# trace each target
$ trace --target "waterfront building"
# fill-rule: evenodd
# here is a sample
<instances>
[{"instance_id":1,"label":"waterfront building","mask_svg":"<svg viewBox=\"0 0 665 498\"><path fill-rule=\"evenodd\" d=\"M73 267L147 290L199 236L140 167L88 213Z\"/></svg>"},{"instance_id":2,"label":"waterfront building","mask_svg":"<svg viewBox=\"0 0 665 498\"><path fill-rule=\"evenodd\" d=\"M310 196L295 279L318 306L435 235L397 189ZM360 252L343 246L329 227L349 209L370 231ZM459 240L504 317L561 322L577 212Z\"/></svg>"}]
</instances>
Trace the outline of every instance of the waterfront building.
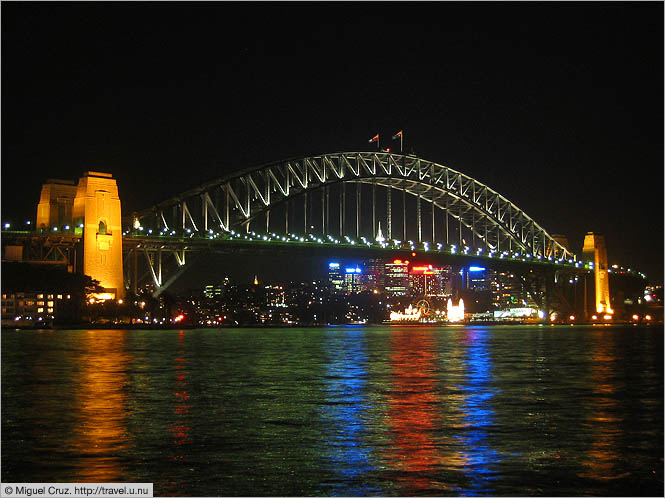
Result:
<instances>
[{"instance_id":1,"label":"waterfront building","mask_svg":"<svg viewBox=\"0 0 665 498\"><path fill-rule=\"evenodd\" d=\"M344 284L344 290L346 294L353 294L360 293L363 289L364 285L363 278L362 269L358 267L345 267Z\"/></svg>"},{"instance_id":2,"label":"waterfront building","mask_svg":"<svg viewBox=\"0 0 665 498\"><path fill-rule=\"evenodd\" d=\"M411 268L409 274L409 287L411 296L440 297L446 295L446 287L451 278L452 266L434 267L431 265L418 265L414 264Z\"/></svg>"},{"instance_id":3,"label":"waterfront building","mask_svg":"<svg viewBox=\"0 0 665 498\"><path fill-rule=\"evenodd\" d=\"M230 285L230 281L228 277L225 277L221 283L215 284L209 284L205 286L204 290L204 294L206 298L211 299L218 300L222 298Z\"/></svg>"},{"instance_id":4,"label":"waterfront building","mask_svg":"<svg viewBox=\"0 0 665 498\"><path fill-rule=\"evenodd\" d=\"M537 308L536 304L528 293L523 282L521 282L518 276L511 272L506 270L493 270L489 272L489 286L491 293L492 308L499 310L504 310L512 308L519 308L524 307Z\"/></svg>"},{"instance_id":5,"label":"waterfront building","mask_svg":"<svg viewBox=\"0 0 665 498\"><path fill-rule=\"evenodd\" d=\"M390 297L407 295L409 290L409 260L402 260L396 259L391 262L385 264L385 293Z\"/></svg>"},{"instance_id":6,"label":"waterfront building","mask_svg":"<svg viewBox=\"0 0 665 498\"><path fill-rule=\"evenodd\" d=\"M211 284L204 286L204 290L203 292L205 297L209 299L210 299L214 298L215 294L215 286ZM220 293L217 295L221 296L221 286L216 289Z\"/></svg>"},{"instance_id":7,"label":"waterfront building","mask_svg":"<svg viewBox=\"0 0 665 498\"><path fill-rule=\"evenodd\" d=\"M468 290L479 292L488 291L489 289L489 273L486 268L472 265L471 266L463 268L463 287Z\"/></svg>"},{"instance_id":8,"label":"waterfront building","mask_svg":"<svg viewBox=\"0 0 665 498\"><path fill-rule=\"evenodd\" d=\"M385 261L382 259L372 258L365 263L364 280L364 289L371 292L376 291L381 293L384 292L385 286Z\"/></svg>"},{"instance_id":9,"label":"waterfront building","mask_svg":"<svg viewBox=\"0 0 665 498\"><path fill-rule=\"evenodd\" d=\"M41 324L52 324L59 316L59 309L63 301L68 301L72 298L70 294L54 293L43 291L38 291L34 292L8 292L2 293L2 326L38 326Z\"/></svg>"},{"instance_id":10,"label":"waterfront building","mask_svg":"<svg viewBox=\"0 0 665 498\"><path fill-rule=\"evenodd\" d=\"M286 307L286 294L283 286L279 285L265 285L265 291L266 305L270 308L282 308Z\"/></svg>"},{"instance_id":11,"label":"waterfront building","mask_svg":"<svg viewBox=\"0 0 665 498\"><path fill-rule=\"evenodd\" d=\"M340 263L336 262L330 262L328 265L328 280L330 284L333 291L334 292L340 293L344 292L344 274L341 267Z\"/></svg>"}]
</instances>

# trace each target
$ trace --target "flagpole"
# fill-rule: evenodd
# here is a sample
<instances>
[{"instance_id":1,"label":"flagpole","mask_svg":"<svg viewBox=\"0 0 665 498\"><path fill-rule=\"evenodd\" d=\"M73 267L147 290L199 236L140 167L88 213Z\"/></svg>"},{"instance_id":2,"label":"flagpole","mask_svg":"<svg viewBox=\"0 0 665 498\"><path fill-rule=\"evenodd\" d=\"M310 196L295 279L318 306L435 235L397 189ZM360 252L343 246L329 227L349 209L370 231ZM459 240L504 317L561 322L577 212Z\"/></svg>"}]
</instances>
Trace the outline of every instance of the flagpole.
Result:
<instances>
[{"instance_id":1,"label":"flagpole","mask_svg":"<svg viewBox=\"0 0 665 498\"><path fill-rule=\"evenodd\" d=\"M398 136L400 140L400 154L404 153L403 152L403 130L401 130L391 137L394 141Z\"/></svg>"}]
</instances>

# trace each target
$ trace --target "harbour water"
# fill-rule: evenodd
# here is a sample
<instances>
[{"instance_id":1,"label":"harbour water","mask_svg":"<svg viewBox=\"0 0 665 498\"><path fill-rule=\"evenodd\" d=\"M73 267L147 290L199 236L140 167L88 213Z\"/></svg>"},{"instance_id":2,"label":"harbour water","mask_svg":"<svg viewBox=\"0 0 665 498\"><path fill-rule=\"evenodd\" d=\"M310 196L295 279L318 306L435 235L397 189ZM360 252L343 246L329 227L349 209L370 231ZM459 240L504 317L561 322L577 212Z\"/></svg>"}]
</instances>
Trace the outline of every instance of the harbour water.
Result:
<instances>
[{"instance_id":1,"label":"harbour water","mask_svg":"<svg viewBox=\"0 0 665 498\"><path fill-rule=\"evenodd\" d=\"M301 329L95 330L2 331L2 482L153 482L156 496L393 496L434 495L549 496L663 496L663 329L622 326L534 326L336 327Z\"/></svg>"}]
</instances>

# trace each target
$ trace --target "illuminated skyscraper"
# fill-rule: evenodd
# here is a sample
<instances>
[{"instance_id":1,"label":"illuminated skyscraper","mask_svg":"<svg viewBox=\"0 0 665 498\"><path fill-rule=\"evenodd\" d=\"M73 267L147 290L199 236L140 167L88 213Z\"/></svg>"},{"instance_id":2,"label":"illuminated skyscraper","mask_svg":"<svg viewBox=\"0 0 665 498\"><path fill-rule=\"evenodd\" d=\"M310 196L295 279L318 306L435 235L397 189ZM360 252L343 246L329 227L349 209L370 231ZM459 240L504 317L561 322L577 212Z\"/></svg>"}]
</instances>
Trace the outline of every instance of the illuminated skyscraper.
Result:
<instances>
[{"instance_id":1,"label":"illuminated skyscraper","mask_svg":"<svg viewBox=\"0 0 665 498\"><path fill-rule=\"evenodd\" d=\"M370 291L376 290L380 292L384 292L385 282L385 262L381 259L370 259L365 263L364 280L364 289Z\"/></svg>"},{"instance_id":2,"label":"illuminated skyscraper","mask_svg":"<svg viewBox=\"0 0 665 498\"><path fill-rule=\"evenodd\" d=\"M527 291L524 284L520 281L518 276L507 270L491 270L489 273L489 286L492 297L492 307L499 310L504 310L512 308L537 307L533 300Z\"/></svg>"},{"instance_id":3,"label":"illuminated skyscraper","mask_svg":"<svg viewBox=\"0 0 665 498\"><path fill-rule=\"evenodd\" d=\"M389 296L403 296L408 294L409 286L409 270L408 272L409 261L396 260L385 264L385 293Z\"/></svg>"},{"instance_id":4,"label":"illuminated skyscraper","mask_svg":"<svg viewBox=\"0 0 665 498\"><path fill-rule=\"evenodd\" d=\"M449 279L452 271L452 267L446 266L438 268L431 265L420 265L414 264L411 268L409 275L409 284L410 294L414 296L425 296L429 297L436 296L443 296L445 293L446 285Z\"/></svg>"},{"instance_id":5,"label":"illuminated skyscraper","mask_svg":"<svg viewBox=\"0 0 665 498\"><path fill-rule=\"evenodd\" d=\"M344 283L344 290L346 294L353 294L361 292L363 289L363 277L362 270L358 267L349 267L345 268Z\"/></svg>"},{"instance_id":6,"label":"illuminated skyscraper","mask_svg":"<svg viewBox=\"0 0 665 498\"><path fill-rule=\"evenodd\" d=\"M344 275L340 266L339 262L330 262L328 266L328 280L331 285L334 292L344 292Z\"/></svg>"},{"instance_id":7,"label":"illuminated skyscraper","mask_svg":"<svg viewBox=\"0 0 665 498\"><path fill-rule=\"evenodd\" d=\"M489 273L486 268L477 266L471 266L463 269L463 276L464 280L463 285L465 289L472 290L478 292L489 290L489 282L488 275Z\"/></svg>"},{"instance_id":8,"label":"illuminated skyscraper","mask_svg":"<svg viewBox=\"0 0 665 498\"><path fill-rule=\"evenodd\" d=\"M227 290L230 285L229 277L225 277L223 281L217 284L210 284L205 286L204 290L204 294L206 298L213 299L219 299L225 295Z\"/></svg>"}]
</instances>

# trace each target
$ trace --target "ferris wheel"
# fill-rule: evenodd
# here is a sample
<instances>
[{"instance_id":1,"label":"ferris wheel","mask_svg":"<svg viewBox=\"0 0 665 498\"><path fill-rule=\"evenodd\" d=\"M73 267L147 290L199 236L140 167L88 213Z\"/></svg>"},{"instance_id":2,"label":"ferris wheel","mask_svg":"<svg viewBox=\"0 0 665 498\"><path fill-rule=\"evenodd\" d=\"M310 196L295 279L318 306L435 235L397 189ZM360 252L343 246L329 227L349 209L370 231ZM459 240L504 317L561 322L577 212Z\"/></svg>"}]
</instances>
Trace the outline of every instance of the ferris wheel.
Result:
<instances>
[{"instance_id":1,"label":"ferris wheel","mask_svg":"<svg viewBox=\"0 0 665 498\"><path fill-rule=\"evenodd\" d=\"M417 302L416 307L417 310L420 310L421 314L424 315L429 314L430 309L430 305L428 301L424 299Z\"/></svg>"}]
</instances>

